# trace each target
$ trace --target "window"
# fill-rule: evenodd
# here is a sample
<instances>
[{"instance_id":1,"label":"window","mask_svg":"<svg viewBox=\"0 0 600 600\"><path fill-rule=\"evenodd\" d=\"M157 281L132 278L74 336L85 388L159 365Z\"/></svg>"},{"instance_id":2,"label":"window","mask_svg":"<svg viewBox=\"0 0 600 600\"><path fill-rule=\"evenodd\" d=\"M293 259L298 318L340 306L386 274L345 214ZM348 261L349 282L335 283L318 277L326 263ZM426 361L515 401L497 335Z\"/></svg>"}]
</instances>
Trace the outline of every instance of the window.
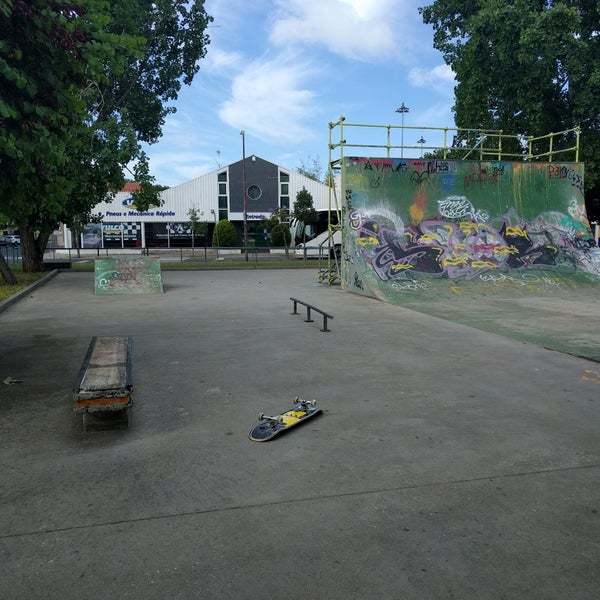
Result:
<instances>
[{"instance_id":1,"label":"window","mask_svg":"<svg viewBox=\"0 0 600 600\"><path fill-rule=\"evenodd\" d=\"M282 183L281 186L281 195L289 195L289 184L285 183Z\"/></svg>"},{"instance_id":2,"label":"window","mask_svg":"<svg viewBox=\"0 0 600 600\"><path fill-rule=\"evenodd\" d=\"M227 220L228 218L228 212L225 208L225 210L219 210L219 220Z\"/></svg>"},{"instance_id":3,"label":"window","mask_svg":"<svg viewBox=\"0 0 600 600\"><path fill-rule=\"evenodd\" d=\"M221 182L227 182L227 171L223 171L225 172L218 173L218 181Z\"/></svg>"},{"instance_id":4,"label":"window","mask_svg":"<svg viewBox=\"0 0 600 600\"><path fill-rule=\"evenodd\" d=\"M227 193L227 184L225 183L219 183L219 194L222 195L226 195Z\"/></svg>"},{"instance_id":5,"label":"window","mask_svg":"<svg viewBox=\"0 0 600 600\"><path fill-rule=\"evenodd\" d=\"M254 184L249 186L247 190L247 194L249 199L255 201L260 199L262 195L262 191L260 187Z\"/></svg>"},{"instance_id":6,"label":"window","mask_svg":"<svg viewBox=\"0 0 600 600\"><path fill-rule=\"evenodd\" d=\"M289 196L282 196L280 200L280 207L282 208L289 209Z\"/></svg>"},{"instance_id":7,"label":"window","mask_svg":"<svg viewBox=\"0 0 600 600\"><path fill-rule=\"evenodd\" d=\"M280 181L283 182L289 182L289 174L282 172L280 172Z\"/></svg>"},{"instance_id":8,"label":"window","mask_svg":"<svg viewBox=\"0 0 600 600\"><path fill-rule=\"evenodd\" d=\"M219 209L225 209L225 211L228 207L227 198L227 196L219 196L218 201L218 205Z\"/></svg>"}]
</instances>

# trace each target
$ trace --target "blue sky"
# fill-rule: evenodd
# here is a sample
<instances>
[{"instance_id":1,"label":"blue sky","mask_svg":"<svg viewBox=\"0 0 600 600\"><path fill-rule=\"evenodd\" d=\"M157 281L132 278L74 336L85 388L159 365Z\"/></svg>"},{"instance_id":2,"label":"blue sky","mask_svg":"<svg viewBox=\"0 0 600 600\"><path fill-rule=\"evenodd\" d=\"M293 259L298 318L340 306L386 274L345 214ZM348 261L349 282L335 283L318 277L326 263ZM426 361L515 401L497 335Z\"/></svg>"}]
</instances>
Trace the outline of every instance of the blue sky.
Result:
<instances>
[{"instance_id":1,"label":"blue sky","mask_svg":"<svg viewBox=\"0 0 600 600\"><path fill-rule=\"evenodd\" d=\"M210 30L211 44L192 85L183 89L176 104L177 113L168 117L160 142L148 148L152 171L159 183L172 186L214 169L218 161L227 164L241 158L240 129L246 130L247 154L254 154L293 169L309 157L318 157L324 167L327 160L327 123L344 114L349 121L364 123L400 123L400 116L393 111L403 100L410 108L405 125L453 126L452 107L454 81L452 72L432 45L432 29L422 23L418 9L426 0L208 0L205 7L215 20ZM420 132L406 133L405 144L420 138ZM434 137L424 133L429 142ZM380 142L385 143L383 131Z\"/></svg>"}]
</instances>

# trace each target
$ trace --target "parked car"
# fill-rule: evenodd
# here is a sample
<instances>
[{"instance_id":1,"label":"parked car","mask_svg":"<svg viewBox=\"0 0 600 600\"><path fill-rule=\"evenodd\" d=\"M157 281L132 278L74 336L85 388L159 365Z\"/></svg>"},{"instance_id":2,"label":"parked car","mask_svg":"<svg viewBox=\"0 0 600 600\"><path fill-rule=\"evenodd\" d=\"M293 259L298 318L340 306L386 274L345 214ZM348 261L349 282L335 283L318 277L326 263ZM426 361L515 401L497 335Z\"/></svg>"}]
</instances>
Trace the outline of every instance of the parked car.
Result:
<instances>
[{"instance_id":1,"label":"parked car","mask_svg":"<svg viewBox=\"0 0 600 600\"><path fill-rule=\"evenodd\" d=\"M100 248L102 244L102 234L97 231L92 230L84 232L83 237L83 248Z\"/></svg>"},{"instance_id":2,"label":"parked car","mask_svg":"<svg viewBox=\"0 0 600 600\"><path fill-rule=\"evenodd\" d=\"M13 234L9 234L1 237L0 238L0 244L7 245L12 245L16 246L21 244L20 236Z\"/></svg>"}]
</instances>

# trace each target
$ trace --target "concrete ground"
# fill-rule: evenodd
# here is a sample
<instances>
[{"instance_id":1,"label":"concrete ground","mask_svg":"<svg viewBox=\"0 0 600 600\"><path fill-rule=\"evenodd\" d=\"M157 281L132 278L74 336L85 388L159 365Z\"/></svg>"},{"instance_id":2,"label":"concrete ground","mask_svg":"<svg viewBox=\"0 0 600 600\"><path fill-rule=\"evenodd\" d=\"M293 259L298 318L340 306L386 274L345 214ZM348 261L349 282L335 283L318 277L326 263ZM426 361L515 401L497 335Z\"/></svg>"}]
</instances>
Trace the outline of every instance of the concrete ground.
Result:
<instances>
[{"instance_id":1,"label":"concrete ground","mask_svg":"<svg viewBox=\"0 0 600 600\"><path fill-rule=\"evenodd\" d=\"M310 271L239 271L235 272L166 272L164 296L94 298L91 273L64 273L0 316L0 589L1 599L241 599L245 598L344 599L597 599L600 586L600 369L598 364L399 307L316 285ZM133 428L81 432L81 422L72 414L71 387L92 335L132 335L135 341L135 399ZM325 414L271 443L251 443L246 435L258 412L277 413L295 395L317 399ZM290 314L289 295L308 300L336 315L328 334ZM3 385L6 376L24 380L22 384Z\"/></svg>"}]
</instances>

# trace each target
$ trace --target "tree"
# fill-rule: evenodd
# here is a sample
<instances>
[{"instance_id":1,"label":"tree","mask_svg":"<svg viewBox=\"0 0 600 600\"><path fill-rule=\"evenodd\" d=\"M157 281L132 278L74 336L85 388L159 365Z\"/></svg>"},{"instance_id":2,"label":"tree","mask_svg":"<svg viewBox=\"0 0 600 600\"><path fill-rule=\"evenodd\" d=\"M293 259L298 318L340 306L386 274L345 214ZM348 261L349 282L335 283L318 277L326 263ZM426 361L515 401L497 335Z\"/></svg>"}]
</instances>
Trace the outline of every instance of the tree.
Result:
<instances>
[{"instance_id":1,"label":"tree","mask_svg":"<svg viewBox=\"0 0 600 600\"><path fill-rule=\"evenodd\" d=\"M213 233L213 246L220 247L230 247L235 246L237 239L237 234L234 225L227 220L223 219L218 222L215 227Z\"/></svg>"},{"instance_id":2,"label":"tree","mask_svg":"<svg viewBox=\"0 0 600 600\"><path fill-rule=\"evenodd\" d=\"M17 283L16 277L13 273L4 257L0 251L0 274L5 283L9 285L13 285ZM0 226L4 223L9 222L0 212Z\"/></svg>"},{"instance_id":3,"label":"tree","mask_svg":"<svg viewBox=\"0 0 600 600\"><path fill-rule=\"evenodd\" d=\"M198 60L204 56L208 39L204 32L211 19L205 13L203 0L1 0L0 5L0 165L2 169L0 196L6 204L3 209L22 231L23 270L30 271L40 270L47 239L59 222L70 223L80 221L112 190L121 189L126 170L142 185L133 195L135 205L140 211L159 203L142 143L152 144L158 140L166 116L175 110L171 103L176 99L182 84L190 84L198 68Z\"/></svg>"},{"instance_id":4,"label":"tree","mask_svg":"<svg viewBox=\"0 0 600 600\"><path fill-rule=\"evenodd\" d=\"M188 212L189 224L190 229L192 233L192 249L195 245L195 238L196 236L204 238L206 242L206 235L208 230L208 226L206 222L201 221L198 211L194 208L190 208Z\"/></svg>"},{"instance_id":5,"label":"tree","mask_svg":"<svg viewBox=\"0 0 600 600\"><path fill-rule=\"evenodd\" d=\"M507 133L521 133L532 136L561 131L580 125L582 129L580 159L586 163L586 201L600 197L600 3L594 0L480 0L467 2L460 0L436 0L421 10L424 22L433 25L435 46L456 74L455 103L456 122L458 127L502 129ZM574 142L572 137L564 143Z\"/></svg>"},{"instance_id":6,"label":"tree","mask_svg":"<svg viewBox=\"0 0 600 600\"><path fill-rule=\"evenodd\" d=\"M291 234L288 226L284 224L277 224L271 229L270 234L272 245L278 247L284 247L288 248L291 242Z\"/></svg>"},{"instance_id":7,"label":"tree","mask_svg":"<svg viewBox=\"0 0 600 600\"><path fill-rule=\"evenodd\" d=\"M290 215L288 209L284 208L279 208L272 212L270 218L264 223L268 231L271 231L273 228L282 224L289 225Z\"/></svg>"},{"instance_id":8,"label":"tree","mask_svg":"<svg viewBox=\"0 0 600 600\"><path fill-rule=\"evenodd\" d=\"M14 285L18 282L16 278L9 266L1 252L0 255L0 274L5 283L9 285Z\"/></svg>"},{"instance_id":9,"label":"tree","mask_svg":"<svg viewBox=\"0 0 600 600\"><path fill-rule=\"evenodd\" d=\"M300 166L296 169L299 173L313 180L320 182L322 181L323 173L323 169L321 165L319 157L313 158L310 155L306 160L306 161L302 159L300 162Z\"/></svg>"},{"instance_id":10,"label":"tree","mask_svg":"<svg viewBox=\"0 0 600 600\"><path fill-rule=\"evenodd\" d=\"M317 213L314 208L312 195L303 187L297 194L296 199L294 202L292 216L303 224L303 242L306 243L306 225L317 221Z\"/></svg>"},{"instance_id":11,"label":"tree","mask_svg":"<svg viewBox=\"0 0 600 600\"><path fill-rule=\"evenodd\" d=\"M290 221L290 214L287 208L279 208L272 213L270 217L266 222L266 227L269 232L271 240L272 246L285 246L286 256L288 256L289 250L289 246L291 242Z\"/></svg>"}]
</instances>

